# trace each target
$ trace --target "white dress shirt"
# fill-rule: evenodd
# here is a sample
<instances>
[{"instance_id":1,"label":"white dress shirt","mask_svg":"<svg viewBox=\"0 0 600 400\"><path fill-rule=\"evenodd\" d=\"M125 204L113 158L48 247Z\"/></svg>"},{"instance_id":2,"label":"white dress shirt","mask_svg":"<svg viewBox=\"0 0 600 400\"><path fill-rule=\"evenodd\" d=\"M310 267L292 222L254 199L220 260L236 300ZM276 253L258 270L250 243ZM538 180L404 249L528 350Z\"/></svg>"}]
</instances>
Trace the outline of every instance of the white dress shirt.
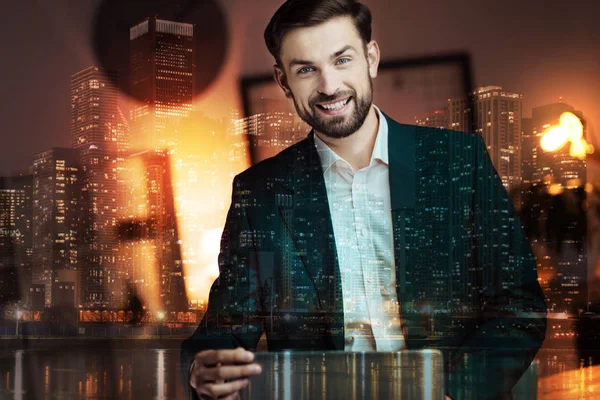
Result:
<instances>
[{"instance_id":1,"label":"white dress shirt","mask_svg":"<svg viewBox=\"0 0 600 400\"><path fill-rule=\"evenodd\" d=\"M355 172L350 164L332 150L315 134L315 145L321 160L333 227L341 276L344 313L345 351L397 351L405 347L401 326L396 286L389 178L388 145L388 122L375 105L379 122L379 126L370 164Z\"/></svg>"}]
</instances>

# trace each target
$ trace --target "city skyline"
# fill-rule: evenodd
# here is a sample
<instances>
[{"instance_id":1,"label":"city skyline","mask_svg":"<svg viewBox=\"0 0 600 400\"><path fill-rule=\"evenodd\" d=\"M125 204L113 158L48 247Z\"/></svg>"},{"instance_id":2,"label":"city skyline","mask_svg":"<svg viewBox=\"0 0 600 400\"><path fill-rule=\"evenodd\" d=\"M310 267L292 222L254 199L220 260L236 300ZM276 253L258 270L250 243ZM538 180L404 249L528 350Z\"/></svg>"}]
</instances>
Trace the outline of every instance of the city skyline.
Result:
<instances>
[{"instance_id":1,"label":"city skyline","mask_svg":"<svg viewBox=\"0 0 600 400\"><path fill-rule=\"evenodd\" d=\"M469 104L464 98L449 99L446 107L430 112L416 119L416 125L438 129L443 128L473 132L483 137L494 165L516 209L520 211L523 226L530 232L536 232L529 240L536 256L537 269L549 308L552 312L580 307L588 301L587 281L589 268L585 244L585 234L575 234L576 239L566 236L559 239L543 232L549 224L550 207L543 194L551 184L560 190L577 190L587 184L586 159L580 159L571 155L568 146L552 151L543 151L541 144L542 137L549 127L558 125L563 112L575 115L584 123L582 135L586 138L585 120L582 112L567 104L560 102L545 105L532 109L532 118L522 118L522 94L506 92L501 86L478 87L471 93L473 110L468 109ZM563 229L570 232L586 232L581 220L565 220ZM428 162L435 163L436 155L447 149L436 149L431 145L432 160L423 160L424 169ZM501 216L496 226L508 226ZM475 128L468 126L473 119ZM510 237L510 233L504 232L506 238ZM564 249L562 253L553 249ZM496 218L491 212L490 218ZM501 253L495 257L501 259Z\"/></svg>"},{"instance_id":2,"label":"city skyline","mask_svg":"<svg viewBox=\"0 0 600 400\"><path fill-rule=\"evenodd\" d=\"M73 160L77 159L78 161L72 161L74 168L76 163L80 162L82 155L88 154L90 151L95 152L99 152L98 144L101 148L104 144L104 140L108 139L108 141L114 150L114 155L108 157L114 165L113 164L112 170L116 172L116 165L118 161L116 150L120 146L122 152L129 148L128 135L125 131L125 126L130 127L126 120L121 114L117 104L114 100L116 96L109 96L112 100L112 109L109 109L110 112L106 115L116 121L108 124L108 130L105 134L102 130L97 132L95 140L93 130L87 129L85 123L86 114L88 118L92 117L90 114L90 105L92 106L91 110L94 110L94 105L98 106L98 104L94 103L100 99L85 93L77 94L74 88L74 101L80 101L77 96L82 96L87 101L83 102L84 106L85 107L78 111L78 106L74 102L73 111L73 134L72 139L73 149L80 151L80 153L73 152L69 149L65 149L60 151L72 152ZM244 135L253 136L257 138L254 143L255 146L264 147L267 152L271 152L273 154L282 149L301 139L303 135L298 135L293 132L302 131L299 124L301 122L294 117L284 124L275 123L276 127L274 131L272 127L273 122L269 122L271 118L279 119L281 121L282 116L286 122L287 120L286 114L281 111L274 111L268 112L269 107L277 106L278 103L266 103L262 106L266 108L255 115L242 118L239 118L241 114L230 109L231 115L230 113L231 120L228 130L222 133L239 138L243 137ZM436 117L430 122L417 118L416 121L418 125L428 125L432 127L442 127L436 125L447 125L450 129L454 128L461 129L466 120L454 120L452 116L454 114L462 116L465 116L464 103L461 99L448 99L448 108L446 108L446 114L435 111L429 114ZM76 88L81 86L83 81L90 85L89 87L93 87L93 90L97 90L104 86L106 82L101 84L102 79L96 79L99 77L89 77L90 73L95 74L100 74L105 73L97 67L91 66L73 75L73 80L72 87ZM127 263L127 268L122 268L117 266L110 271L104 267L102 269L105 274L112 274L112 278L108 275L105 280L115 282L115 277L118 284L122 285L125 280L132 279L135 281L135 276L131 274L131 255L127 256L128 255L120 254L124 267ZM505 94L500 86L488 86L486 87L478 88L473 92L473 96L485 96L498 95L502 93L502 98L515 99L519 101L522 95L518 94ZM51 270L47 270L46 274L49 277L45 278L48 283L46 285L46 304L54 304L51 300L51 293L54 286L50 284L50 281L57 283L62 282L68 283L81 278L73 277L69 278L63 277L67 270L63 270L62 272L63 276L59 282L59 278L52 278L52 274ZM498 132L487 138L487 140L491 140L493 144L488 144L488 149L492 156L492 160L495 164L499 162L500 156L494 157L498 150L494 145L498 146L499 140L499 128L493 128ZM514 170L499 170L500 175L503 182L509 189L515 184L514 179L506 176L507 173L514 177L516 175L519 179L515 182L518 184L523 176L519 173L515 174ZM515 118L511 111L506 122L512 124L516 121L517 130L521 133L520 122L522 118L518 117L521 115L520 103L517 107L517 117ZM520 160L521 159L520 150L520 146L513 146L516 139L520 144L521 137L520 133L505 143L510 147L513 148L517 147L519 151L515 153L515 157ZM240 152L233 157L239 160L247 157L247 146L241 146L243 147L236 146L237 150L233 150ZM157 187L157 195L162 196L167 195L169 198L169 193L173 193L170 191L164 191L162 184ZM490 122L483 124L478 124L477 133L482 136L484 130L484 126L490 126ZM483 105L484 103L475 101L476 112L480 112L484 108L489 107ZM102 288L99 293L105 293L108 295L106 283L102 284L97 288ZM79 287L75 284L77 294L78 293L84 292L90 288ZM122 303L124 293L115 297L114 301ZM124 181L122 177L117 180L117 175L114 175L112 181L116 185L118 180ZM170 143L174 146L173 151L177 152L176 140L174 140ZM102 272L98 269L93 275L102 277ZM564 110L573 110L571 106L564 104ZM168 275L164 275L161 280L164 283ZM34 277L37 277L39 274L35 268L34 273ZM164 232L165 230L161 228L155 230L158 232ZM34 284L35 282L44 281L41 278L36 278ZM285 127L292 132L282 132ZM131 159L139 158L142 153L138 153L138 155ZM162 179L158 175L151 179ZM497 120L497 117L490 117L490 120ZM182 165L187 169L188 165L187 162ZM80 274L82 273L86 274L85 270L77 272ZM176 117L180 118L187 118L183 115ZM41 254L35 254L35 257L41 257ZM163 293L165 289L160 289L159 292ZM77 78L84 75L85 79ZM285 135L291 135L286 140ZM101 102L103 106L106 106L105 102ZM85 135L78 134L85 131ZM113 217L113 226L116 221ZM61 236L61 241L64 236L64 232ZM163 308L163 306L160 307L156 306L153 308ZM73 264L79 264L76 260ZM41 211L40 216L45 214ZM91 264L87 263L88 269ZM141 255L144 257L148 257L148 255ZM44 258L52 259L52 257L46 257ZM269 138L267 141L262 138ZM84 117L78 116L80 113ZM539 139L539 134L535 137ZM82 153L81 149L86 150ZM162 224L163 228L167 225ZM108 72L112 74L117 72ZM157 139L161 139L157 135ZM196 164L195 168L199 168ZM81 181L78 185L82 185ZM90 210L94 210L93 206ZM138 265L138 269L142 266ZM103 112L106 112L105 107ZM510 113L506 112L507 116ZM74 248L75 252L78 249ZM176 127L178 125L171 125ZM519 161L519 168L521 164ZM122 185L126 183L121 182ZM109 90L115 90L117 88ZM166 145L168 143L162 143ZM121 186L123 189L125 186ZM118 288L118 286L113 287Z\"/></svg>"},{"instance_id":3,"label":"city skyline","mask_svg":"<svg viewBox=\"0 0 600 400\"><path fill-rule=\"evenodd\" d=\"M199 171L200 155L186 149L189 138L189 122L197 111L194 106L194 25L150 17L129 28L130 54L129 91L137 100L127 102L128 118L122 113L120 88L117 84L120 71L89 66L71 75L71 148L54 147L50 150L36 154L32 170L34 174L34 228L32 284L45 283L46 305L56 305L52 293L57 289L73 288L74 304L89 307L123 305L132 292L124 287L127 281L143 292L152 309L187 308L173 295L182 291L184 277L194 279L194 273L206 276L207 269L189 269L189 265L198 264L197 249L187 240L179 240L186 229L194 235L206 230L201 220L177 211L183 189L195 180L195 174L212 171L214 164L206 171ZM444 110L428 113L433 117L415 118L417 125L434 128L442 127L476 133L484 139L493 164L507 190L517 193L511 198L518 206L521 202L522 135L539 139L541 131L523 132L521 123L531 126L523 116L522 93L507 92L500 86L482 86L467 95L473 97L473 110L464 98L450 98ZM288 101L261 99L255 114L241 118L238 110L229 106L229 121L216 132L233 139L233 148L221 147L218 152L238 161L248 158L248 147L262 149L262 158L273 155L303 138L309 127L298 118ZM431 143L419 142L439 157L434 160L418 159L424 167L449 169L454 173L461 169L459 165L445 165L449 153L459 154L461 149L435 148L439 138L431 136ZM128 217L134 223L147 224L148 233L137 238L151 242L140 247L135 241L119 241L114 228ZM409 265L428 264L440 254L421 254ZM442 300L431 300L439 305L465 301L458 293L452 301L445 292ZM451 199L459 194L448 192L448 203L441 208L452 213ZM505 231L498 240L507 246L511 236ZM497 226L506 226L510 223L500 212ZM493 213L507 205L493 204L489 211ZM492 256L501 259L511 256L504 251ZM536 172L536 180L527 176L528 181L539 182L543 174ZM135 189L127 187L136 172ZM224 186L229 182L212 180L213 184ZM441 231L429 233L435 237L445 236ZM555 173L560 180L564 174L561 169ZM578 173L578 177L585 183L585 174ZM62 216L55 216L55 205ZM216 121L208 115L205 121ZM244 147L244 136L250 142ZM64 172L71 171L71 180ZM467 124L474 120L474 128Z\"/></svg>"},{"instance_id":4,"label":"city skyline","mask_svg":"<svg viewBox=\"0 0 600 400\"><path fill-rule=\"evenodd\" d=\"M259 118L265 111L257 112L250 116L242 116L241 107L237 108L230 105L223 107L221 113L217 116L207 115L197 107L194 102L186 105L186 112L180 116L189 116L190 110L198 110L204 118L217 122L228 120L239 119L239 124L230 128L235 135L248 134L248 128L243 125L251 124L249 120ZM431 110L427 114L414 116L412 123L416 125L442 127L448 120L449 115L453 112L446 106ZM537 105L527 110L523 108L521 120L530 120L533 109L539 109L552 104L563 103L572 110L577 110L578 116L582 119L585 111L578 109L560 96L553 100L548 99L546 103ZM289 104L279 105L282 100L272 99L273 103L265 106L265 110L274 107L280 112L292 112L294 116L294 124L289 126L295 131L300 127L308 127L305 122L301 121ZM35 153L32 153L31 160L25 162L29 165L11 173L0 173L0 177L8 177L25 176L31 174L32 166L31 162ZM302 135L294 133L292 137L277 140L275 147L282 149L298 140L303 139ZM493 84L476 86L475 90L496 90L505 93L516 93L508 91L503 85ZM455 107L457 112L466 105L464 98L458 97L456 98L448 99L448 103ZM468 129L455 129L468 124L466 118L455 122L451 121L447 128L456 130L471 131ZM119 104L119 111L122 121L126 124L132 124L132 120L125 117L121 111L121 105ZM163 145L172 147L176 145L176 140L172 136L170 143L162 139ZM91 68L102 68L91 64L80 71L76 71L73 75ZM55 143L50 147L70 147ZM135 107L129 112L133 118ZM521 99L526 98L525 94L519 93ZM136 138L128 142L129 148ZM142 151L148 148L138 147L137 150ZM177 127L172 125L173 131L176 131ZM425 121L425 118L431 118L431 121ZM493 157L494 162L499 157ZM375 100L373 104L378 105ZM122 142L121 146L126 145ZM272 153L268 156L276 154Z\"/></svg>"},{"instance_id":5,"label":"city skyline","mask_svg":"<svg viewBox=\"0 0 600 400\"><path fill-rule=\"evenodd\" d=\"M468 1L460 8L447 4L416 3L398 4L375 0L370 3L377 26L373 33L382 50L382 59L395 59L417 54L437 54L462 48L472 54L474 82L479 85L486 83L500 83L507 91L523 93L525 118L533 107L553 102L560 98L586 113L589 124L590 142L596 145L596 130L599 124L600 100L595 94L600 92L600 78L596 68L599 58L596 16L598 4L591 2L580 3L577 13L564 13L559 6L537 7L535 3L524 3L514 0L495 3ZM31 154L45 150L52 146L67 147L70 141L69 122L62 119L69 110L69 75L99 61L93 50L92 24L102 0L74 3L59 0L51 4L42 4L36 12L21 4L13 4L13 16L1 27L6 59L16 61L3 64L1 71L6 78L0 85L0 91L13 97L0 112L4 125L0 145L7 150L0 161L0 175L26 174ZM253 7L248 3L233 2L221 5L228 14L229 26L228 57L217 79L207 91L195 99L195 105L216 118L227 117L227 105L239 106L238 77L270 72L273 63L262 38L262 32L268 21L268 9L276 10L276 1L263 1L264 7ZM40 36L28 26L47 26L45 34ZM417 27L410 14L427 16ZM501 28L506 21L511 21L510 36ZM36 110L35 118L31 118L30 110ZM548 29L559 25L563 29ZM57 11L69 9L67 14Z\"/></svg>"},{"instance_id":6,"label":"city skyline","mask_svg":"<svg viewBox=\"0 0 600 400\"><path fill-rule=\"evenodd\" d=\"M0 372L1 393L17 398L35 396L189 397L197 370L191 360L205 349L245 347L263 370L240 395L260 398L271 392L287 396L343 394L367 398L427 392L454 397L512 391L514 398L570 396L594 389L600 316L600 170L600 33L600 2L585 1L569 7L561 2L411 2L359 0L372 11L372 36L381 52L368 124L378 130L369 165L327 146L297 114L295 104L272 78L274 56L267 49L269 20L285 0L231 1L149 0L141 3L118 0L57 1L13 4L0 30L3 59L0 93L3 97L0 172L0 335L7 349ZM365 94L368 75L340 79L324 58L315 75L294 84L302 96L322 94L324 86ZM311 60L318 54L301 47L300 59ZM344 112L359 112L359 101Z\"/></svg>"}]
</instances>

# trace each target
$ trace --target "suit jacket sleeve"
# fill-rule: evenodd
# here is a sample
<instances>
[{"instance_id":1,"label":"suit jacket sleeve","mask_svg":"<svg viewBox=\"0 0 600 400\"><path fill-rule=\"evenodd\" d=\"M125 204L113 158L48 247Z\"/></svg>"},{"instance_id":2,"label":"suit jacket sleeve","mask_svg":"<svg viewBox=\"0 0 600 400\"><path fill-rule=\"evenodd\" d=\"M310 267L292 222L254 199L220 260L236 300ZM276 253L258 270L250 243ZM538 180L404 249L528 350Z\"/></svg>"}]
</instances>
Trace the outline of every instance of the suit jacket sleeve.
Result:
<instances>
[{"instance_id":1,"label":"suit jacket sleeve","mask_svg":"<svg viewBox=\"0 0 600 400\"><path fill-rule=\"evenodd\" d=\"M255 254L255 244L246 213L252 194L245 186L237 175L233 183L232 201L227 216L225 227L222 235L218 260L220 274L210 289L207 311L193 335L182 343L181 354L181 366L184 385L190 397L197 398L189 383L190 366L195 354L203 350L212 349L233 349L240 346L250 350L255 350L263 329L262 321L257 317L256 296L258 285L256 263L251 263L249 258Z\"/></svg>"},{"instance_id":2,"label":"suit jacket sleeve","mask_svg":"<svg viewBox=\"0 0 600 400\"><path fill-rule=\"evenodd\" d=\"M482 138L477 136L476 145L474 207L473 231L474 241L472 260L474 267L484 279L477 302L480 307L469 334L463 340L458 350L452 353L448 361L450 366L446 375L448 394L456 400L470 396L465 391L465 387L473 387L477 399L498 399L511 398L511 390L530 365L545 338L546 326L546 307L543 294L537 278L536 264L532 250L524 234L518 217L499 176L493 166ZM508 268L498 266L492 253L492 247L501 243L508 244L510 254ZM495 212L507 212L497 205L504 204L508 206L508 218L490 215ZM508 229L498 226L498 221L508 221ZM505 238L500 237L503 231Z\"/></svg>"}]
</instances>

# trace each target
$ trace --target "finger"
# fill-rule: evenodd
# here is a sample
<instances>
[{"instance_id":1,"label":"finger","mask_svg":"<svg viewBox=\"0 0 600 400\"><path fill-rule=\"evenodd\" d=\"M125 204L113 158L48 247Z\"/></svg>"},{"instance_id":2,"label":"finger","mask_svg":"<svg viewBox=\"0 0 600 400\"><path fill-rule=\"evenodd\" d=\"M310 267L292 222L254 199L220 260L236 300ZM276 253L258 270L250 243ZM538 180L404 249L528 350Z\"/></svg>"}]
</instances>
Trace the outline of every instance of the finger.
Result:
<instances>
[{"instance_id":1,"label":"finger","mask_svg":"<svg viewBox=\"0 0 600 400\"><path fill-rule=\"evenodd\" d=\"M190 378L190 385L195 389L201 385L209 383L218 383L216 384L224 383L224 380L218 380L212 379L207 376L207 368L200 363L197 363L192 371ZM221 366L221 364L217 364L217 368Z\"/></svg>"},{"instance_id":2,"label":"finger","mask_svg":"<svg viewBox=\"0 0 600 400\"><path fill-rule=\"evenodd\" d=\"M207 366L213 366L219 363L224 364L246 363L251 362L254 358L254 352L246 351L243 347L239 347L234 350L209 350L198 353L195 357L197 363Z\"/></svg>"},{"instance_id":3,"label":"finger","mask_svg":"<svg viewBox=\"0 0 600 400\"><path fill-rule=\"evenodd\" d=\"M202 367L201 373L202 378L207 381L215 381L233 379L251 377L249 376L259 375L262 371L262 367L256 363L244 365L224 365L212 367Z\"/></svg>"},{"instance_id":4,"label":"finger","mask_svg":"<svg viewBox=\"0 0 600 400\"><path fill-rule=\"evenodd\" d=\"M197 392L200 397L204 396L211 398L218 398L221 396L227 396L235 393L242 389L249 384L249 379L242 379L240 380L233 381L226 383L221 384L211 383L205 384L198 387Z\"/></svg>"},{"instance_id":5,"label":"finger","mask_svg":"<svg viewBox=\"0 0 600 400\"><path fill-rule=\"evenodd\" d=\"M215 383L219 384L221 383L225 383L225 379L214 379L208 376L207 375L207 368L200 364L195 364L191 372L190 377L190 385L193 389L197 389L197 387L203 384L210 383ZM217 364L216 367L221 367L221 364ZM211 376L215 374L213 373Z\"/></svg>"},{"instance_id":6,"label":"finger","mask_svg":"<svg viewBox=\"0 0 600 400\"><path fill-rule=\"evenodd\" d=\"M238 400L240 399L240 395L239 392L235 392L225 397L222 397L218 400Z\"/></svg>"}]
</instances>

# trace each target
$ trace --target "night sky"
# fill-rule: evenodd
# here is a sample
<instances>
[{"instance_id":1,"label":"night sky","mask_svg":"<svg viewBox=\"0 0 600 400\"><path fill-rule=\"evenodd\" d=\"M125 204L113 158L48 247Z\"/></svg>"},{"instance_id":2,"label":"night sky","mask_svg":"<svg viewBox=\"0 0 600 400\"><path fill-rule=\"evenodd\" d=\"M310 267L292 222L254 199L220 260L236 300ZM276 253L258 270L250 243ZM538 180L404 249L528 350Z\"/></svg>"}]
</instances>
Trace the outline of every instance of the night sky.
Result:
<instances>
[{"instance_id":1,"label":"night sky","mask_svg":"<svg viewBox=\"0 0 600 400\"><path fill-rule=\"evenodd\" d=\"M600 7L597 1L589 0L574 2L546 1L479 1L471 0L447 2L428 0L415 1L365 0L374 17L374 38L379 42L383 59L387 59L454 50L469 50L473 57L476 85L501 85L505 90L524 93L524 116L529 116L533 107L555 102L561 95L564 101L583 111L590 127L588 139L600 149L600 63ZM33 0L26 2L11 1L3 4L6 11L0 29L0 47L2 51L0 94L4 102L0 109L1 143L0 174L5 175L26 171L34 153L56 146L69 146L70 108L70 74L98 62L93 53L91 35L95 14L101 0ZM209 116L217 118L227 116L227 105L240 107L237 80L243 74L270 72L273 62L263 42L262 33L271 15L282 2L274 0L220 0L227 17L230 41L224 65L219 76L198 99L198 107Z\"/></svg>"}]
</instances>

